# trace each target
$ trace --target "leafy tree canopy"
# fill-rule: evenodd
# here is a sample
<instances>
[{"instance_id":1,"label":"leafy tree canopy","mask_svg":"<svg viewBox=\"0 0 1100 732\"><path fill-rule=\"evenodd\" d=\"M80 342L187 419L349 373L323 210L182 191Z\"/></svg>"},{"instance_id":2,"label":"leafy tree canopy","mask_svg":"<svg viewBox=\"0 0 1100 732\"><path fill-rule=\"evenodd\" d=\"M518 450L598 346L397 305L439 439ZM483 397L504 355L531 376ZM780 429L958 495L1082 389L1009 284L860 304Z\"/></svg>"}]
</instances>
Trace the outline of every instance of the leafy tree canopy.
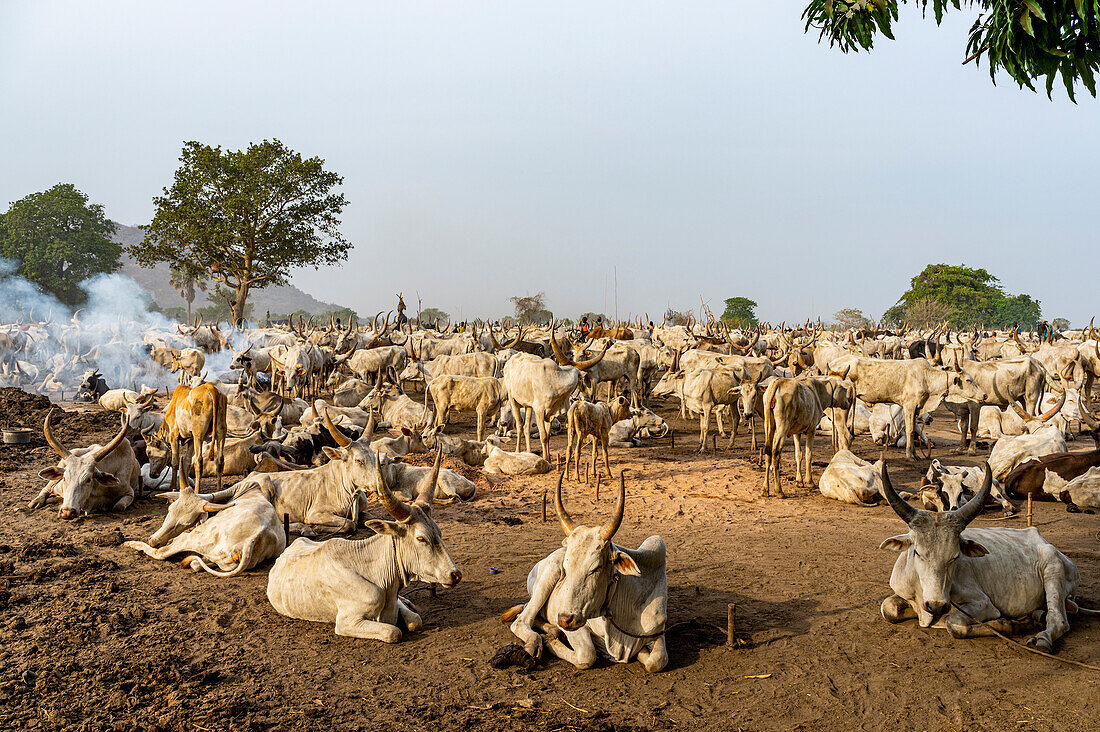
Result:
<instances>
[{"instance_id":1,"label":"leafy tree canopy","mask_svg":"<svg viewBox=\"0 0 1100 732\"><path fill-rule=\"evenodd\" d=\"M1040 302L1025 294L1007 295L1002 288L998 278L981 268L971 268L964 265L930 264L910 281L910 288L884 316L889 322L907 321L915 327L927 327L929 318L939 314L952 325L960 327L981 326L1002 328L1017 323L1029 328L1041 318ZM943 306L938 314L928 305L929 300Z\"/></svg>"},{"instance_id":2,"label":"leafy tree canopy","mask_svg":"<svg viewBox=\"0 0 1100 732\"><path fill-rule=\"evenodd\" d=\"M725 300L725 309L720 319L730 325L740 328L753 328L759 323L755 310L758 305L755 301L744 297L734 297Z\"/></svg>"},{"instance_id":3,"label":"leafy tree canopy","mask_svg":"<svg viewBox=\"0 0 1100 732\"><path fill-rule=\"evenodd\" d=\"M441 325L447 324L450 318L449 314L441 309L433 307L423 309L420 313L420 319L422 323L430 327L437 327Z\"/></svg>"},{"instance_id":4,"label":"leafy tree canopy","mask_svg":"<svg viewBox=\"0 0 1100 732\"><path fill-rule=\"evenodd\" d=\"M120 268L121 246L109 239L116 231L115 224L105 217L103 205L89 204L87 196L72 185L60 183L45 191L31 194L15 202L0 219L0 255L17 261L16 274L34 283L68 305L81 305L87 296L78 284L96 274L114 272Z\"/></svg>"},{"instance_id":5,"label":"leafy tree canopy","mask_svg":"<svg viewBox=\"0 0 1100 732\"><path fill-rule=\"evenodd\" d=\"M871 324L871 320L863 314L861 310L856 308L846 308L834 313L834 319L838 327L842 330L865 328Z\"/></svg>"},{"instance_id":6,"label":"leafy tree canopy","mask_svg":"<svg viewBox=\"0 0 1100 732\"><path fill-rule=\"evenodd\" d=\"M1022 87L1035 90L1034 81L1043 78L1049 98L1055 81L1060 77L1072 101L1077 83L1082 83L1091 95L1096 96L1095 74L1100 64L1100 4L1094 0L912 0L912 4L926 11L930 5L938 25L947 10L976 6L980 12L970 31L964 63L986 56L991 78L995 84L997 71L1004 71ZM812 0L802 13L806 31L819 29L819 37L845 52L871 49L878 33L893 41L892 23L897 20L899 5L908 0Z\"/></svg>"},{"instance_id":7,"label":"leafy tree canopy","mask_svg":"<svg viewBox=\"0 0 1100 732\"><path fill-rule=\"evenodd\" d=\"M156 212L143 241L129 250L142 267L163 261L196 279L208 278L234 292L229 302L233 322L240 322L245 316L249 290L285 283L292 267L331 265L345 260L351 245L339 232L339 217L347 203L344 195L333 190L343 182L340 176L324 169L324 161L318 157L304 158L277 140L266 140L241 151L227 151L192 141L185 143L172 186L154 199Z\"/></svg>"},{"instance_id":8,"label":"leafy tree canopy","mask_svg":"<svg viewBox=\"0 0 1100 732\"><path fill-rule=\"evenodd\" d=\"M536 324L549 323L552 318L552 313L546 309L546 296L544 292L538 292L533 295L515 296L509 298L513 304L515 319L522 324Z\"/></svg>"},{"instance_id":9,"label":"leafy tree canopy","mask_svg":"<svg viewBox=\"0 0 1100 732\"><path fill-rule=\"evenodd\" d=\"M1070 329L1070 323L1068 319L1059 317L1060 318L1054 318L1051 322L1052 327L1059 331L1064 331Z\"/></svg>"}]
</instances>

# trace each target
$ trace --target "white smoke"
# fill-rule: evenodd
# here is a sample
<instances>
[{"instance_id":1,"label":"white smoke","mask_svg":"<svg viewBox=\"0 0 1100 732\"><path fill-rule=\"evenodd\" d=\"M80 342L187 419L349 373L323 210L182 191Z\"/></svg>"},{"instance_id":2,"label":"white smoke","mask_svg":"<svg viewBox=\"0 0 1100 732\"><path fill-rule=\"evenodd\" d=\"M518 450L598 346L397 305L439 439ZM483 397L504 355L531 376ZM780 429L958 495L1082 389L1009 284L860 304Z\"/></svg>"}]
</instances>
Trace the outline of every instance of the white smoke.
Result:
<instances>
[{"instance_id":1,"label":"white smoke","mask_svg":"<svg viewBox=\"0 0 1100 732\"><path fill-rule=\"evenodd\" d=\"M177 330L177 323L152 310L150 296L134 279L121 274L99 274L78 285L87 295L86 306L75 311L16 274L18 262L0 257L0 385L15 385L29 391L49 392L57 390L58 383L68 393L75 393L84 372L95 369L101 373L109 388L137 388L144 384L160 388L177 384L177 377L152 361L148 353L151 346L193 347L194 343ZM233 354L225 351L207 355L206 371L211 379L227 370ZM239 348L245 340L241 333L226 331L225 335Z\"/></svg>"}]
</instances>

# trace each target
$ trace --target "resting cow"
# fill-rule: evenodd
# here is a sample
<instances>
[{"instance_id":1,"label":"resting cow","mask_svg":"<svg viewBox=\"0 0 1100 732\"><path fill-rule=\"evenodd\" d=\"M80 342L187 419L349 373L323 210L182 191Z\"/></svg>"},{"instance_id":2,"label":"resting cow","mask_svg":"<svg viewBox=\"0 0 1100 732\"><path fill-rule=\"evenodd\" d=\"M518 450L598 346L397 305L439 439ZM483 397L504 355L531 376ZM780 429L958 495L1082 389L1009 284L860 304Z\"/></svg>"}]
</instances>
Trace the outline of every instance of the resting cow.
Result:
<instances>
[{"instance_id":1,"label":"resting cow","mask_svg":"<svg viewBox=\"0 0 1100 732\"><path fill-rule=\"evenodd\" d=\"M611 542L623 519L625 503L625 479L621 474L618 499L613 517L601 527L577 526L563 507L561 492L564 474L559 474L554 503L565 536L564 545L536 564L526 580L530 601L507 611L501 621L511 623L511 630L524 644L525 651L534 656L541 656L544 641L553 654L582 669L590 668L600 656L622 664L637 658L649 672L661 671L669 662L664 635L667 618L666 548L661 536L649 536L636 551L617 546Z\"/></svg>"},{"instance_id":2,"label":"resting cow","mask_svg":"<svg viewBox=\"0 0 1100 732\"><path fill-rule=\"evenodd\" d=\"M453 587L461 580L461 574L444 546L440 529L431 516L431 502L435 484L427 485L410 506L397 499L388 486L379 458L375 456L374 472L379 500L395 521L371 520L366 523L377 535L361 540L332 539L321 543L299 538L281 554L268 576L267 596L276 611L288 617L318 622L334 623L336 635L374 639L394 644L402 638L399 619L410 632L421 628L421 617L397 594L408 582L417 580Z\"/></svg>"},{"instance_id":3,"label":"resting cow","mask_svg":"<svg viewBox=\"0 0 1100 732\"><path fill-rule=\"evenodd\" d=\"M234 576L282 553L286 540L280 518L266 498L254 491L225 504L216 504L205 500L188 487L177 493L161 493L159 497L174 498L160 529L151 536L148 542L128 541L124 545L160 561L179 554L187 554L181 563L195 571L204 570L219 577Z\"/></svg>"},{"instance_id":4,"label":"resting cow","mask_svg":"<svg viewBox=\"0 0 1100 732\"><path fill-rule=\"evenodd\" d=\"M53 433L51 423L53 412L52 408L44 420L44 438L60 458L58 465L41 470L39 476L51 482L29 503L29 509L43 508L51 497L61 497L58 516L63 519L73 519L79 515L109 510L120 511L130 507L140 486L140 468L131 445L125 438L128 428L124 417L119 432L106 446L96 444L70 451L59 443Z\"/></svg>"},{"instance_id":5,"label":"resting cow","mask_svg":"<svg viewBox=\"0 0 1100 732\"><path fill-rule=\"evenodd\" d=\"M1070 629L1067 614L1078 610L1073 598L1081 578L1075 564L1041 536L1037 528L1018 529L998 528L970 529L966 527L979 515L991 490L993 472L986 463L984 484L976 497L955 511L933 513L913 508L893 490L885 464L882 470L883 493L896 513L909 527L908 533L885 539L879 547L900 552L889 581L894 594L884 600L880 608L884 619L895 624L915 617L920 627L944 626L956 639L992 635L992 629L1011 636L1040 631L1026 640L1028 645L1050 653L1056 640Z\"/></svg>"}]
</instances>

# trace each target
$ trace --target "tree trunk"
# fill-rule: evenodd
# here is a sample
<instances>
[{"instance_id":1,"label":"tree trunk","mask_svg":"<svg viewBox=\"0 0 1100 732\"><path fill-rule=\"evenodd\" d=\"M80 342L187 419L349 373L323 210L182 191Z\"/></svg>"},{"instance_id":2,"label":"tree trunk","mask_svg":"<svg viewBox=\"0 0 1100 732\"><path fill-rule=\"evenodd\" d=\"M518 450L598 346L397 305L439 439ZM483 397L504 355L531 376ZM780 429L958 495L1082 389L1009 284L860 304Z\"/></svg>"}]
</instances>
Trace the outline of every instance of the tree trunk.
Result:
<instances>
[{"instance_id":1,"label":"tree trunk","mask_svg":"<svg viewBox=\"0 0 1100 732\"><path fill-rule=\"evenodd\" d=\"M235 289L235 297L231 307L232 323L236 328L243 328L246 301L249 290L248 284L242 283Z\"/></svg>"},{"instance_id":2,"label":"tree trunk","mask_svg":"<svg viewBox=\"0 0 1100 732\"><path fill-rule=\"evenodd\" d=\"M186 299L187 307L187 322L190 323L192 318L192 305L194 297Z\"/></svg>"}]
</instances>

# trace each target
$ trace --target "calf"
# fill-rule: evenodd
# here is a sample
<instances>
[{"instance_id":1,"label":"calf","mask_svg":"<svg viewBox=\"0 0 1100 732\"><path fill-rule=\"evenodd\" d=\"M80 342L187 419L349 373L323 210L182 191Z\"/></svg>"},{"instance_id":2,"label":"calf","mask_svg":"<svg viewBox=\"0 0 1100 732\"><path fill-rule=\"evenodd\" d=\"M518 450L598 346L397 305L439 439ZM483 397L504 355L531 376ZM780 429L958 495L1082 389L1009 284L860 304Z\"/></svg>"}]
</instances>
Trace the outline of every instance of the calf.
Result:
<instances>
[{"instance_id":1,"label":"calf","mask_svg":"<svg viewBox=\"0 0 1100 732\"><path fill-rule=\"evenodd\" d=\"M279 556L285 548L286 540L280 518L270 503L259 493L250 493L235 499L229 504L207 502L187 487L183 492L158 494L162 497L174 498L160 528L150 538L148 542L128 541L124 545L160 561L179 554L187 554L181 563L195 571L204 570L218 577L235 576L269 559Z\"/></svg>"},{"instance_id":2,"label":"calf","mask_svg":"<svg viewBox=\"0 0 1100 732\"><path fill-rule=\"evenodd\" d=\"M384 475L379 457L375 456L375 478L379 500L395 521L371 520L366 523L377 535L361 540L332 539L321 543L299 538L277 559L268 579L267 596L275 610L284 616L317 622L335 623L335 634L395 643L403 636L398 620L410 631L420 629L421 617L399 596L399 592L408 582L416 580L453 587L461 580L461 574L444 547L440 529L430 515L434 485L426 487L411 505L398 500L392 493Z\"/></svg>"},{"instance_id":3,"label":"calf","mask_svg":"<svg viewBox=\"0 0 1100 732\"><path fill-rule=\"evenodd\" d=\"M382 419L394 428L407 427L413 430L421 431L431 423L432 415L425 406L414 401L405 394L400 392L393 385L386 385L375 388L360 402L359 407L369 411L378 409Z\"/></svg>"},{"instance_id":4,"label":"calf","mask_svg":"<svg viewBox=\"0 0 1100 732\"><path fill-rule=\"evenodd\" d=\"M583 670L591 667L600 656L622 664L637 658L648 672L660 672L669 662L664 636L667 617L666 547L660 536L650 536L634 551L611 543L623 520L625 504L625 477L621 475L615 514L601 527L578 526L564 508L561 493L564 473L560 473L555 494L555 507L565 538L563 546L535 564L527 579L529 601L506 612L502 618L532 656L541 656L544 642L552 654Z\"/></svg>"},{"instance_id":5,"label":"calf","mask_svg":"<svg viewBox=\"0 0 1100 732\"><path fill-rule=\"evenodd\" d=\"M607 404L579 399L570 405L567 414L568 433L565 471L568 477L569 464L573 459L576 478L580 478L580 451L586 438L592 438L592 468L596 471L597 447L602 447L605 469L608 478L613 477L609 467L608 449L609 435L613 422Z\"/></svg>"},{"instance_id":6,"label":"calf","mask_svg":"<svg viewBox=\"0 0 1100 732\"><path fill-rule=\"evenodd\" d=\"M645 408L631 409L629 418L614 423L608 435L608 446L633 448L639 446L641 437L654 436L664 437L668 433L669 425L661 418L650 410Z\"/></svg>"},{"instance_id":7,"label":"calf","mask_svg":"<svg viewBox=\"0 0 1100 732\"><path fill-rule=\"evenodd\" d=\"M540 455L528 452L511 453L501 449L497 438L490 437L485 441L483 449L483 468L486 473L510 475L538 475L550 472L552 465Z\"/></svg>"}]
</instances>

